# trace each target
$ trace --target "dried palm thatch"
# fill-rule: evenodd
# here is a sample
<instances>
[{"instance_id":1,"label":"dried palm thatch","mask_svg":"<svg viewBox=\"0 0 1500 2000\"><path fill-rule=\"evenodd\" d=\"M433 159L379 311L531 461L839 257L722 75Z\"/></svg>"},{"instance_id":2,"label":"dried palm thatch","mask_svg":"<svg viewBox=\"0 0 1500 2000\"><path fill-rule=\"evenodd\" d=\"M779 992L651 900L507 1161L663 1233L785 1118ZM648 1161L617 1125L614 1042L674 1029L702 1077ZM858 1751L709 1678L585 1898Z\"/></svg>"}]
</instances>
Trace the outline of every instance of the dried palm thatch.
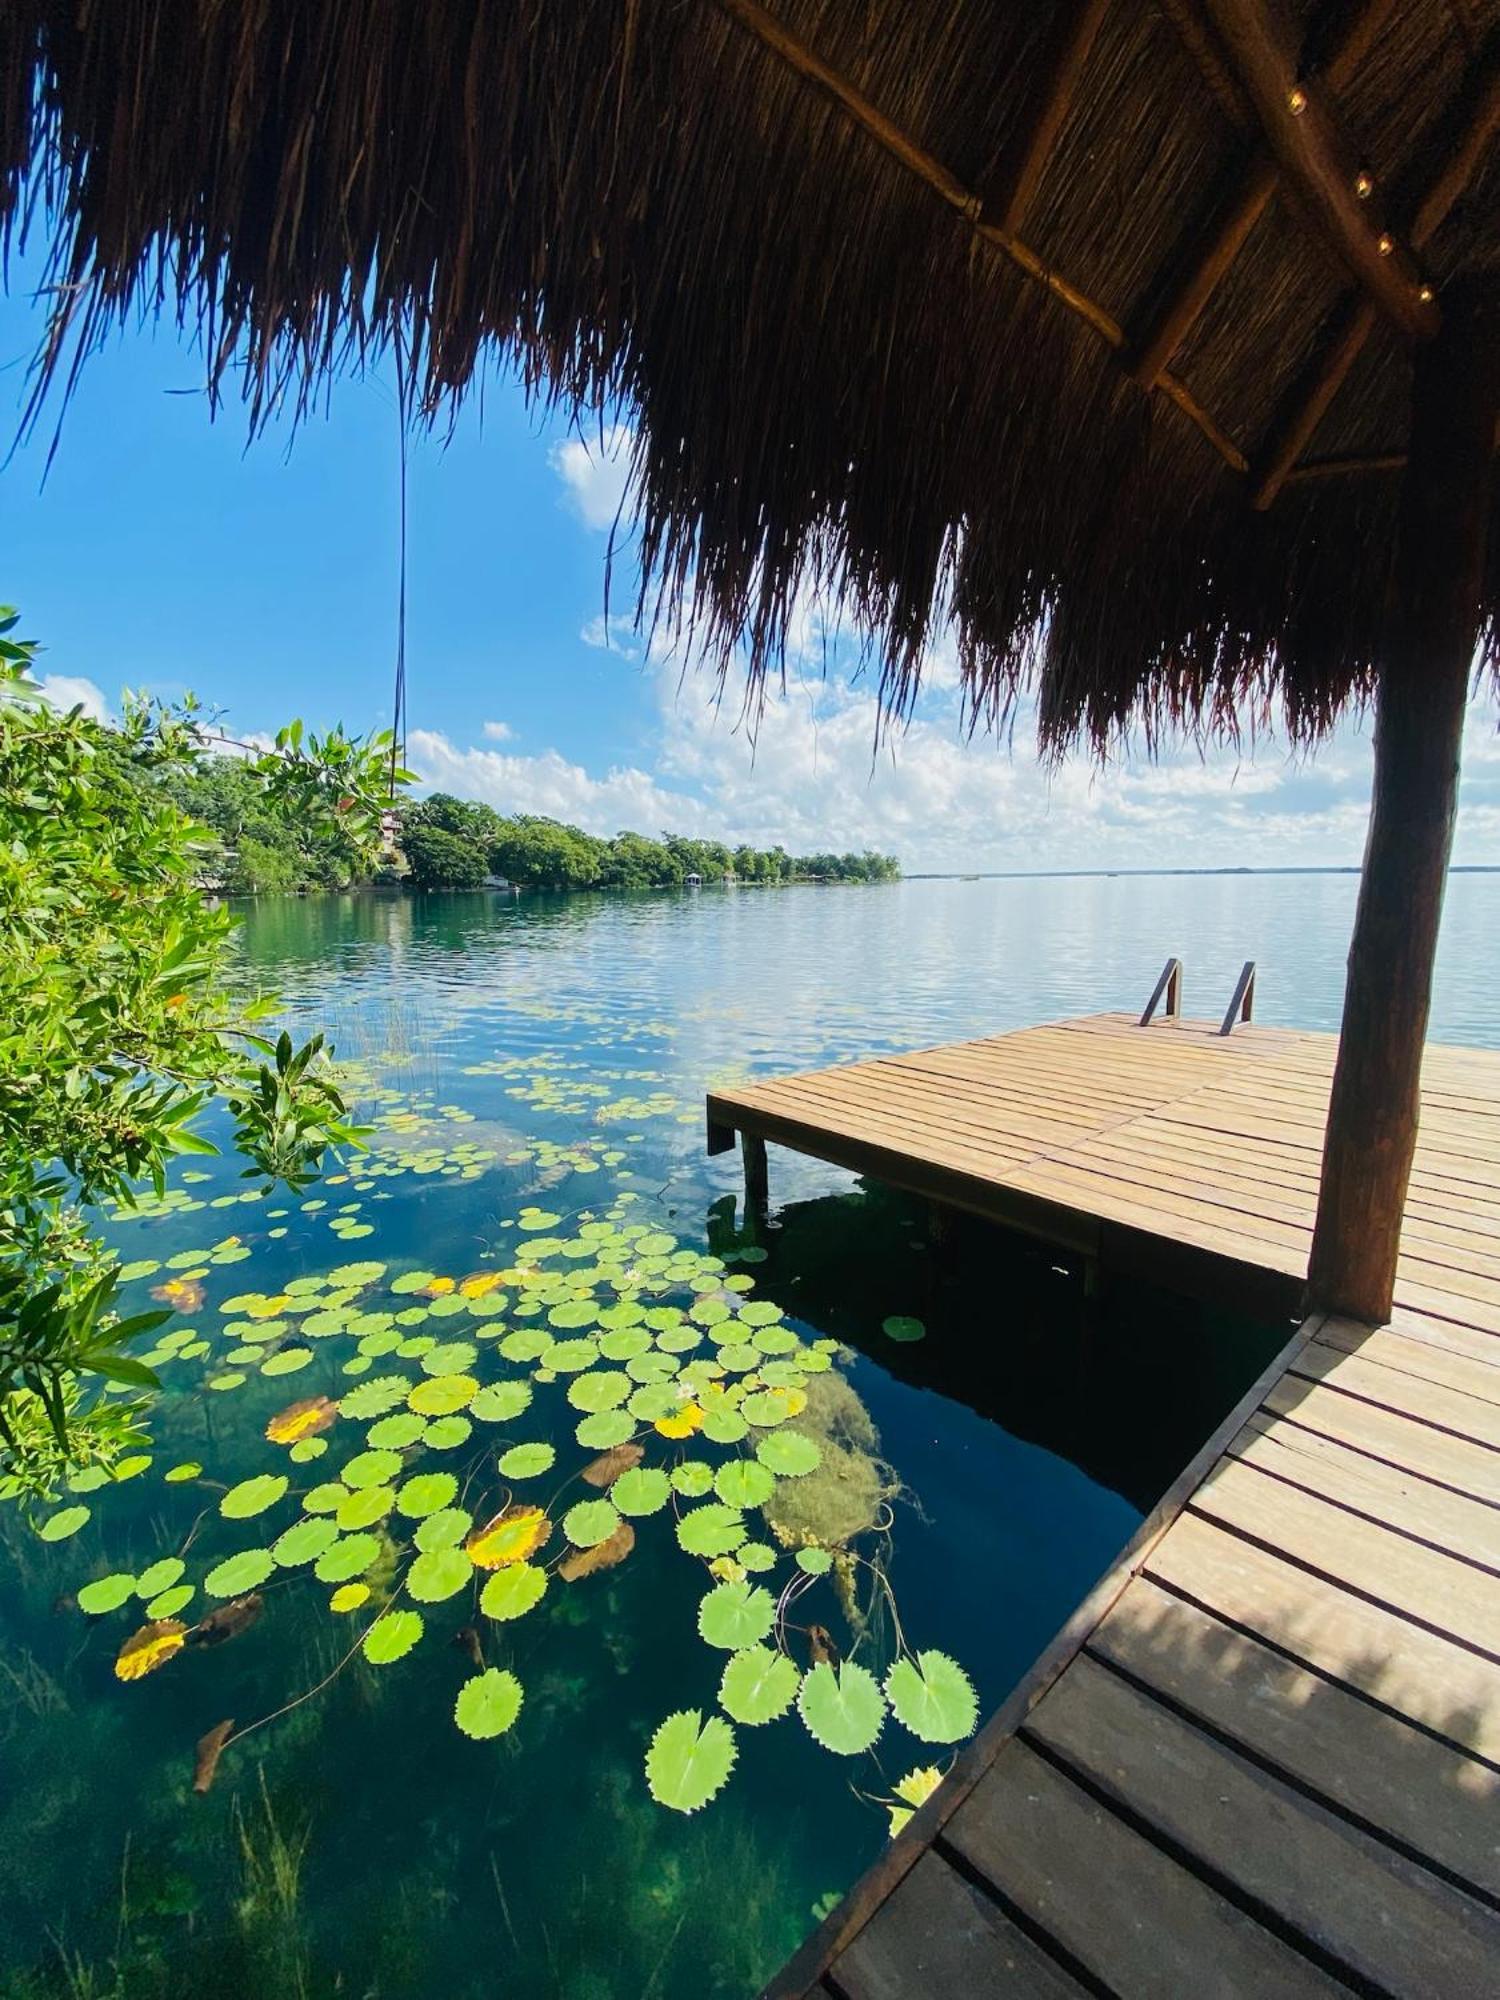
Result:
<instances>
[{"instance_id":1,"label":"dried palm thatch","mask_svg":"<svg viewBox=\"0 0 1500 2000\"><path fill-rule=\"evenodd\" d=\"M1277 159L1223 0L770 0L235 0L8 0L0 15L0 217L10 242L31 228L49 239L57 318L37 383L67 385L88 349L131 310L167 307L201 331L212 388L240 374L255 418L399 342L430 418L452 411L493 351L518 365L530 389L582 417L622 405L633 413L646 585L642 601L756 683L781 663L795 597L811 585L847 607L878 659L886 709L905 710L937 626L951 614L975 718L1000 722L1021 686L1036 685L1046 744L1107 743L1122 726L1226 728L1280 696L1293 732L1311 739L1374 681L1407 416L1411 338L1450 278L1500 260L1500 175L1486 145L1496 125L1500 0L1303 0L1283 31L1310 96L1307 131L1332 126L1378 247L1351 257L1306 186ZM1485 604L1493 666L1500 553L1492 553Z\"/></svg>"}]
</instances>

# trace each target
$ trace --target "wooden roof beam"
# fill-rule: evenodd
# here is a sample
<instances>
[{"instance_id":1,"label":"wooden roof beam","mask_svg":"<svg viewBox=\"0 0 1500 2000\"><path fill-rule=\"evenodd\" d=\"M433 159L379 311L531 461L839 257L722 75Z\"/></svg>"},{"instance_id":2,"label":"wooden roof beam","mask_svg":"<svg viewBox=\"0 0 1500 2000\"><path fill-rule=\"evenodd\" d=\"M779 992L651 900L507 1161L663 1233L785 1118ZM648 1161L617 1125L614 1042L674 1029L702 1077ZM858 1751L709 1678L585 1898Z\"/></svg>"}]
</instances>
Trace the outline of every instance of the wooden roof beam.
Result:
<instances>
[{"instance_id":1,"label":"wooden roof beam","mask_svg":"<svg viewBox=\"0 0 1500 2000\"><path fill-rule=\"evenodd\" d=\"M712 0L722 12L805 79L830 97L868 136L962 216L980 239L990 244L1093 329L1118 357L1127 343L1124 329L1103 306L1074 286L1017 235L982 219L980 200L954 174L756 0ZM1236 471L1249 471L1246 456L1177 377L1163 373L1159 385L1163 394L1190 419L1225 461Z\"/></svg>"},{"instance_id":2,"label":"wooden roof beam","mask_svg":"<svg viewBox=\"0 0 1500 2000\"><path fill-rule=\"evenodd\" d=\"M1132 377L1144 390L1151 390L1194 325L1274 195L1279 181L1279 165L1265 146L1257 148L1244 179L1212 221L1189 264L1160 307L1153 322L1142 335L1131 368ZM1393 8L1394 0L1368 0L1348 18L1344 31L1317 72L1330 90L1337 92L1349 84Z\"/></svg>"},{"instance_id":3,"label":"wooden roof beam","mask_svg":"<svg viewBox=\"0 0 1500 2000\"><path fill-rule=\"evenodd\" d=\"M1288 191L1296 195L1332 249L1376 306L1411 338L1432 338L1441 323L1437 303L1411 257L1385 228L1360 190L1358 156L1324 87L1299 77L1299 59L1283 21L1273 13L1271 0L1202 0L1205 14L1217 31L1236 73L1256 108L1264 137Z\"/></svg>"},{"instance_id":4,"label":"wooden roof beam","mask_svg":"<svg viewBox=\"0 0 1500 2000\"><path fill-rule=\"evenodd\" d=\"M1042 68L1045 82L1013 146L1008 149L983 196L982 218L1012 233L1020 228L1072 103L1076 88L1111 0L1077 0L1063 11Z\"/></svg>"},{"instance_id":5,"label":"wooden roof beam","mask_svg":"<svg viewBox=\"0 0 1500 2000\"><path fill-rule=\"evenodd\" d=\"M1376 323L1376 311L1369 299L1355 296L1340 308L1324 351L1301 396L1288 407L1263 448L1252 491L1252 506L1262 512L1272 504L1348 375ZM1426 246L1479 171L1500 129L1500 57L1498 53L1476 80L1467 100L1466 115L1447 150L1447 162L1417 207L1410 237L1417 250Z\"/></svg>"}]
</instances>

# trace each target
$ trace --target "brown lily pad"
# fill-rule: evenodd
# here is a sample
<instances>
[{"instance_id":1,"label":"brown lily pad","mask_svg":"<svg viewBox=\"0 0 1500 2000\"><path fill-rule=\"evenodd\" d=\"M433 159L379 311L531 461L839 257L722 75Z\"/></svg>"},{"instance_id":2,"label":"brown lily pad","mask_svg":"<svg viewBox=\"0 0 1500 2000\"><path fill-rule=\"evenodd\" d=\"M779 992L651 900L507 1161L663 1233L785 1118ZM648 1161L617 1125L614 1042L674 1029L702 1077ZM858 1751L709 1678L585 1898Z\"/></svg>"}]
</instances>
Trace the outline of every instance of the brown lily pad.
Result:
<instances>
[{"instance_id":1,"label":"brown lily pad","mask_svg":"<svg viewBox=\"0 0 1500 2000\"><path fill-rule=\"evenodd\" d=\"M628 1442L616 1446L600 1455L583 1468L580 1476L588 1484L601 1489L609 1486L624 1472L640 1464L645 1455L644 1447L638 1443Z\"/></svg>"},{"instance_id":2,"label":"brown lily pad","mask_svg":"<svg viewBox=\"0 0 1500 2000\"><path fill-rule=\"evenodd\" d=\"M623 1562L634 1549L636 1537L633 1525L627 1520L622 1520L617 1528L603 1541L590 1548L572 1551L559 1563L558 1574L563 1580L570 1583Z\"/></svg>"}]
</instances>

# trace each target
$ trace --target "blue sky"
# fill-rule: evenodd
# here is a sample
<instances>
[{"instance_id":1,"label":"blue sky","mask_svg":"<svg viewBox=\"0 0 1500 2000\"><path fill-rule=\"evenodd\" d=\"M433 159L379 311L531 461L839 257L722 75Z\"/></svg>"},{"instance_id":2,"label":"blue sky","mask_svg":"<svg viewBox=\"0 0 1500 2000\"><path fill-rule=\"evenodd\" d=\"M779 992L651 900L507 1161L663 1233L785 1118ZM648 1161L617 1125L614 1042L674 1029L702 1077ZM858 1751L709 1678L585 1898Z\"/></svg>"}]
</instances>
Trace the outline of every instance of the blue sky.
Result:
<instances>
[{"instance_id":1,"label":"blue sky","mask_svg":"<svg viewBox=\"0 0 1500 2000\"><path fill-rule=\"evenodd\" d=\"M414 437L409 448L408 710L412 761L427 780L512 810L548 811L599 831L675 829L805 848L875 845L898 852L909 870L1357 863L1362 848L1369 752L1361 730L1347 727L1308 764L1267 743L1253 755L1183 751L1157 766L1126 760L1099 772L1082 760L1049 777L1029 755L1024 717L1013 753L962 732L951 657L936 647L913 725L876 757L871 693L822 643L823 614L807 606L790 695L770 707L751 746L734 692L716 707L712 681L669 659L645 659L626 625L602 644L606 549L624 483L628 428L582 437L526 408L517 386L497 376L464 412L451 439ZM125 331L89 362L67 411L54 406L0 471L0 600L19 604L59 696L110 708L123 685L196 694L225 708L238 733L267 732L296 713L314 725L378 726L389 720L397 590L398 420L390 378L342 380L317 415L248 440L244 412L231 402L212 421L195 348L168 323ZM0 441L14 437L42 324L34 261L18 260L0 305ZM1500 859L1500 753L1492 704L1472 714L1457 859ZM616 569L616 606L629 609L635 576L627 542ZM58 417L61 433L50 474L42 476Z\"/></svg>"}]
</instances>

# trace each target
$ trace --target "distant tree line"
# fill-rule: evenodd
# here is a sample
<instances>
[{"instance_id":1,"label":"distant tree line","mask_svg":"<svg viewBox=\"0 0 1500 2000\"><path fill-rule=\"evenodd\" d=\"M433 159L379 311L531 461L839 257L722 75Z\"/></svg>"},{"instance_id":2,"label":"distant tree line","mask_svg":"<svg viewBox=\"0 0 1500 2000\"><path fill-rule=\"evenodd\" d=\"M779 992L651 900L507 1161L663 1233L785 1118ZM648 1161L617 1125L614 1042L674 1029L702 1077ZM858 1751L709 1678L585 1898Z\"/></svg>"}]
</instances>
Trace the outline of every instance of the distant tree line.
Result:
<instances>
[{"instance_id":1,"label":"distant tree line","mask_svg":"<svg viewBox=\"0 0 1500 2000\"><path fill-rule=\"evenodd\" d=\"M729 877L748 884L799 881L891 881L901 877L897 858L873 852L795 856L780 847L764 850L666 834L657 840L631 831L605 839L549 818L530 815L502 816L489 806L439 793L403 808L400 839L414 886L421 888L477 888L491 875L526 888L565 890L681 887L692 875L711 883Z\"/></svg>"}]
</instances>

